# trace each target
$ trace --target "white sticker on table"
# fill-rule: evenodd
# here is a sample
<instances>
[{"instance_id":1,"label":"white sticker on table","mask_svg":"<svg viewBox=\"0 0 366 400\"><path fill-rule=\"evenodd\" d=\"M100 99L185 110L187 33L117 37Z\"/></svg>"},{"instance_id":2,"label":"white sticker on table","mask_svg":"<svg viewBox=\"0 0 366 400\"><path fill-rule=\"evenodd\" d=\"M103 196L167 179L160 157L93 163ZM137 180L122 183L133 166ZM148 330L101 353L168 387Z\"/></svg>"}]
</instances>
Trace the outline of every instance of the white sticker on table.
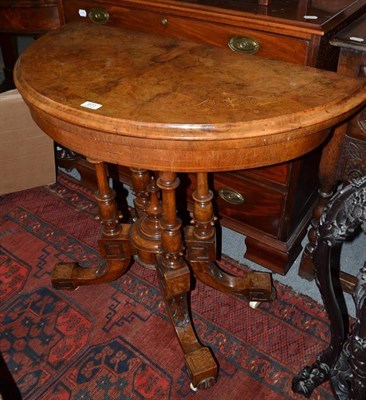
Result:
<instances>
[{"instance_id":1,"label":"white sticker on table","mask_svg":"<svg viewBox=\"0 0 366 400\"><path fill-rule=\"evenodd\" d=\"M87 101L83 103L79 106L95 110L96 110L103 106L100 104L88 101Z\"/></svg>"}]
</instances>

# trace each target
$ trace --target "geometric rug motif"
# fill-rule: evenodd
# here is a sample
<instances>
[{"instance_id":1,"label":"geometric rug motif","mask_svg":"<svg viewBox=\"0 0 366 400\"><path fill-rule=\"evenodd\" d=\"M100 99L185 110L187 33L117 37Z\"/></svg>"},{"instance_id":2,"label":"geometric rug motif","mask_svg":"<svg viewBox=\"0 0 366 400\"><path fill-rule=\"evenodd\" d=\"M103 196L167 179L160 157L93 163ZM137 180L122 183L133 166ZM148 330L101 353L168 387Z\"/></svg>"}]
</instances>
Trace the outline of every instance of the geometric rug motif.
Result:
<instances>
[{"instance_id":1,"label":"geometric rug motif","mask_svg":"<svg viewBox=\"0 0 366 400\"><path fill-rule=\"evenodd\" d=\"M165 372L145 359L138 349L133 347L120 336L111 341L90 347L81 360L72 368L68 371L49 393L45 394L46 398L60 399L71 398L71 392L70 388L74 388L74 397L87 400L102 399L132 399L136 398L147 399L170 399L171 378Z\"/></svg>"},{"instance_id":2,"label":"geometric rug motif","mask_svg":"<svg viewBox=\"0 0 366 400\"><path fill-rule=\"evenodd\" d=\"M270 303L264 303L254 310L249 307L247 299L221 293L198 282L191 294L192 319L201 342L211 348L219 364L219 376L217 384L209 390L193 393L188 386L190 382L184 366L183 356L161 298L156 273L135 263L122 277L111 283L98 286L82 287L76 291L57 291L51 287L50 276L54 263L62 261L79 261L86 268L102 263L98 251L99 224L95 219L98 207L91 192L73 180L61 174L56 184L11 194L0 197L0 352L5 362L5 366L12 376L23 400L120 399L168 399L273 400L302 399L291 391L291 378L305 365L314 361L316 355L327 346L330 336L329 327L323 307L305 296L299 295L284 285L274 282L278 297ZM239 275L245 275L248 268L224 256L220 262L222 268ZM328 383L314 391L312 400L333 399ZM4 385L0 380L0 390L5 400L16 400L16 397L6 397L8 380Z\"/></svg>"}]
</instances>

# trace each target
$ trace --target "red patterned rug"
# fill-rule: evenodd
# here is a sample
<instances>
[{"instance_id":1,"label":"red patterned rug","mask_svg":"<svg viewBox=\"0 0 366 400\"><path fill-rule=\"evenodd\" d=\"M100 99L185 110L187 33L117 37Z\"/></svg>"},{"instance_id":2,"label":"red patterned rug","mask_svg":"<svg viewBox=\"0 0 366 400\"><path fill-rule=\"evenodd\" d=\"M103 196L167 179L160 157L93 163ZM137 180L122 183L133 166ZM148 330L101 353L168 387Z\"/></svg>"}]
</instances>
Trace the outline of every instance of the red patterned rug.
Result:
<instances>
[{"instance_id":1,"label":"red patterned rug","mask_svg":"<svg viewBox=\"0 0 366 400\"><path fill-rule=\"evenodd\" d=\"M161 300L154 272L135 264L123 277L111 284L81 288L74 292L53 290L50 283L50 272L56 262L79 259L85 267L99 263L97 248L99 225L95 219L97 208L91 192L61 174L56 184L0 197L1 214L0 243L0 348L3 360L0 370L4 399L53 400L80 399L86 400L149 399L212 399L217 400L302 399L291 392L291 380L301 367L314 361L316 354L328 345L329 327L322 307L306 297L298 295L283 285L275 283L279 298L269 304L263 304L255 310L249 308L247 300L223 294L198 283L191 299L193 318L200 339L212 349L220 365L219 381L211 390L194 393L190 390L182 354ZM328 384L313 393L313 399L333 399ZM232 259L224 258L220 263L234 272L239 267ZM13 384L14 392L9 395Z\"/></svg>"}]
</instances>

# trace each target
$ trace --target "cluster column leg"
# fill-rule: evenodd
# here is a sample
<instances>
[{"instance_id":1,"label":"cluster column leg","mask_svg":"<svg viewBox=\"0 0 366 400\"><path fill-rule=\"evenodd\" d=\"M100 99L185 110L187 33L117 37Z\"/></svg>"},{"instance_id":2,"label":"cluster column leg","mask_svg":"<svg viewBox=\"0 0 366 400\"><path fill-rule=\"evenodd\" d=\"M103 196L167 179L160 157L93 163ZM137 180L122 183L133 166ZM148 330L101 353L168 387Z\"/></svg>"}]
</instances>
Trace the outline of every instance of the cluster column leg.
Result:
<instances>
[{"instance_id":1,"label":"cluster column leg","mask_svg":"<svg viewBox=\"0 0 366 400\"><path fill-rule=\"evenodd\" d=\"M209 348L202 346L198 341L191 322L187 299L189 293L191 289L191 275L190 270L183 257L183 246L181 232L181 222L176 215L176 205L175 190L179 184L179 180L174 172L161 172L157 184L162 191L162 217L160 221L161 231L161 253L157 258L157 268L161 290L166 306L184 355L186 366L194 388L205 389L210 387L216 382L218 370L217 365Z\"/></svg>"}]
</instances>

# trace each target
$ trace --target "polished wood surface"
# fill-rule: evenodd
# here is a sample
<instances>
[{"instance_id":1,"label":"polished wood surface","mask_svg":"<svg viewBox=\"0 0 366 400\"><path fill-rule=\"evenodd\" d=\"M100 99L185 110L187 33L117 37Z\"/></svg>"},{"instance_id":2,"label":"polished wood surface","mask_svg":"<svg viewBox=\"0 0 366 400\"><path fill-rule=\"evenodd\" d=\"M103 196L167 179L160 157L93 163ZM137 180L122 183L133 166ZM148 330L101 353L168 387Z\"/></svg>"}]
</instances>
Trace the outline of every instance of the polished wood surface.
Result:
<instances>
[{"instance_id":1,"label":"polished wood surface","mask_svg":"<svg viewBox=\"0 0 366 400\"><path fill-rule=\"evenodd\" d=\"M275 0L268 6L259 6L257 0L239 1L207 0L193 1L171 0L62 0L62 14L65 22L78 21L91 24L98 23L138 31L218 46L231 52L228 44L233 40L239 55L241 50L253 51L252 57L259 56L332 70L336 70L338 50L329 44L329 40L343 27L350 23L366 10L366 0L313 1L303 0ZM320 150L280 165L231 172L217 172L210 176L210 187L214 194L214 202L221 224L245 235L245 258L264 266L277 273L286 274L302 249L301 243L307 231L311 216L311 211L317 199L318 181L316 177L320 156ZM191 174L184 178L183 184L188 187L187 196L181 200L183 204L188 204L192 211L195 176ZM80 159L77 166L82 178L90 178L91 165ZM132 179L125 169L119 168L114 177L129 185ZM305 15L313 16L317 19L305 19ZM236 197L240 201L232 201Z\"/></svg>"},{"instance_id":2,"label":"polished wood surface","mask_svg":"<svg viewBox=\"0 0 366 400\"><path fill-rule=\"evenodd\" d=\"M366 10L366 0L273 0L268 6L259 4L267 1L249 0L244 1L210 0L155 0L58 0L60 13L54 0L0 0L0 31L8 32L0 34L0 38L5 64L6 81L0 91L13 87L13 67L18 56L16 35L27 33L38 35L59 25L59 20L67 22L77 20L91 23L92 11L100 9L108 13L107 25L115 26L210 44L228 49L228 43L233 37L248 38L259 44L255 55L329 69L336 69L338 50L328 42L340 28L347 25ZM217 173L210 177L210 186L214 193L214 201L222 224L246 236L246 258L284 275L302 250L301 244L311 216L311 209L316 201L318 181L314 178L320 156L319 152L275 167L265 167L247 170ZM84 184L94 184L94 167L75 153L66 152L64 148L58 155L58 165L68 168L77 167ZM188 197L182 201L193 205L194 175L187 178L189 187ZM113 177L130 183L131 177L121 170ZM227 197L221 196L223 190L231 196L240 196L241 202L230 202ZM317 19L305 19L307 15Z\"/></svg>"},{"instance_id":3,"label":"polished wood surface","mask_svg":"<svg viewBox=\"0 0 366 400\"><path fill-rule=\"evenodd\" d=\"M325 1L291 0L276 0L269 6L259 6L257 0L239 1L213 0L161 0L157 1L145 0L94 0L90 1L80 0L63 0L62 5L65 21L83 20L88 22L105 23L111 26L118 26L130 29L170 36L180 39L206 43L225 48L232 37L252 38L258 45L255 53L262 56L329 69L335 68L337 60L337 51L329 44L329 40L337 30L343 27L366 11L366 0L342 0L335 2L331 6ZM97 19L92 16L101 11L105 17ZM87 12L85 17L80 17L79 10Z\"/></svg>"},{"instance_id":4,"label":"polished wood surface","mask_svg":"<svg viewBox=\"0 0 366 400\"><path fill-rule=\"evenodd\" d=\"M363 15L336 35L331 41L331 45L339 47L342 49L351 49L365 53L366 51L366 15ZM358 66L354 66L355 68Z\"/></svg>"},{"instance_id":5,"label":"polished wood surface","mask_svg":"<svg viewBox=\"0 0 366 400\"><path fill-rule=\"evenodd\" d=\"M4 70L5 80L3 84L0 84L0 91L4 91L14 87L13 76L13 69L19 54L18 50L17 35L26 35L37 36L60 26L60 24L57 0L0 0L0 47L4 64Z\"/></svg>"},{"instance_id":6,"label":"polished wood surface","mask_svg":"<svg viewBox=\"0 0 366 400\"><path fill-rule=\"evenodd\" d=\"M329 137L330 128L351 115L366 102L366 82L319 70L272 60L242 56L213 47L104 26L72 23L42 37L22 54L16 65L15 76L18 89L29 106L34 119L46 133L58 142L74 151L84 154L95 164L98 184L97 198L102 229L99 246L106 265L86 270L74 262L58 264L52 272L52 285L59 289L73 289L77 286L108 282L122 275L130 265L131 257L148 267L156 269L163 298L180 344L193 388L209 388L216 382L218 369L210 349L201 345L195 333L191 320L188 300L193 272L196 278L218 290L234 295L244 295L253 303L270 300L273 295L270 274L251 271L245 276L231 276L216 265L215 222L212 193L209 188L208 171L248 168L282 162L309 152ZM131 167L133 189L136 196L133 224L121 224L114 191L109 188L106 161ZM180 181L176 172L196 173L192 222L182 231L182 222L177 214L176 199ZM158 170L158 174L150 175L146 169Z\"/></svg>"},{"instance_id":7,"label":"polished wood surface","mask_svg":"<svg viewBox=\"0 0 366 400\"><path fill-rule=\"evenodd\" d=\"M39 109L35 116L42 115L41 126L47 121L46 132L52 126L62 122L63 133L51 133L56 141L90 157L133 167L186 172L232 170L278 163L300 156L319 145L328 133L318 134L348 116L365 96L358 80L346 80L339 75L259 58L241 57L214 48L131 32L123 32L117 29L71 23L67 28L39 40L21 56L15 76L19 88L31 81L33 86L24 95L25 99ZM78 136L66 133L72 127L76 117L81 124ZM91 111L79 106L86 101L101 104L99 109ZM67 77L67 82L59 83L57 78L62 74ZM55 41L54 35L61 43L53 48L48 43ZM80 49L89 56L82 58L76 49ZM94 43L96 34L100 41L97 47ZM93 140L89 145L84 141L88 137ZM138 155L128 149L139 149ZM95 155L95 143L100 144ZM264 88L261 82L269 82ZM84 71L81 80L79 71ZM301 127L297 122L301 116Z\"/></svg>"},{"instance_id":8,"label":"polished wood surface","mask_svg":"<svg viewBox=\"0 0 366 400\"><path fill-rule=\"evenodd\" d=\"M58 6L57 0L0 0L0 32L5 32L17 34L30 34L34 35L43 33L56 28L60 25L59 21Z\"/></svg>"}]
</instances>

